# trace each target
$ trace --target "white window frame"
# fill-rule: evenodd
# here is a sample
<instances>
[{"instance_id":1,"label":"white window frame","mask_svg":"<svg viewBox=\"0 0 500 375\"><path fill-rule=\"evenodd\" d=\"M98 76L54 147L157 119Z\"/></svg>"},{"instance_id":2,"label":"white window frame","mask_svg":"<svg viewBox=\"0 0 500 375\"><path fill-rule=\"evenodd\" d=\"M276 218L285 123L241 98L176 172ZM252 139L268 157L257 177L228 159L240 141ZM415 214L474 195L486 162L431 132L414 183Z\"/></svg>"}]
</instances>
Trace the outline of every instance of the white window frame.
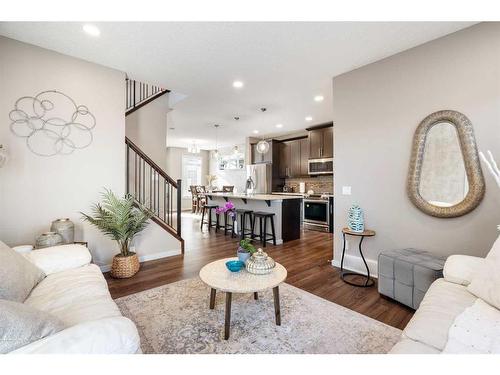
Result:
<instances>
[{"instance_id":1,"label":"white window frame","mask_svg":"<svg viewBox=\"0 0 500 375\"><path fill-rule=\"evenodd\" d=\"M182 167L181 165L182 173L182 194L183 198L190 198L191 196L190 185L201 185L202 177L202 157L194 155L182 155ZM194 182L191 177L188 176L188 169L196 173L196 177L194 177Z\"/></svg>"}]
</instances>

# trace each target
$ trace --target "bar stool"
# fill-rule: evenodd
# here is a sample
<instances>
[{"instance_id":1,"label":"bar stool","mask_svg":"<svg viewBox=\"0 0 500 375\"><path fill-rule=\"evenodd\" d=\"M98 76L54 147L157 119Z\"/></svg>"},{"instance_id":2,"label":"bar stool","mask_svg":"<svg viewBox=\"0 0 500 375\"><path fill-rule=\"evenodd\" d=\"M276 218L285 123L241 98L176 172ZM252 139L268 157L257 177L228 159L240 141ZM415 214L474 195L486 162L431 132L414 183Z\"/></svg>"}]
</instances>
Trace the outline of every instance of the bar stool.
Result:
<instances>
[{"instance_id":1,"label":"bar stool","mask_svg":"<svg viewBox=\"0 0 500 375\"><path fill-rule=\"evenodd\" d=\"M204 229L203 228L203 224L207 224L208 226L208 230L209 232L211 228L213 223L212 222L212 210L218 209L218 205L214 204L205 204L202 208L202 215L201 219L200 230ZM207 211L208 209L208 221L204 221L206 209ZM217 221L215 225L215 228L217 232L218 222L218 214L217 216Z\"/></svg>"},{"instance_id":2,"label":"bar stool","mask_svg":"<svg viewBox=\"0 0 500 375\"><path fill-rule=\"evenodd\" d=\"M231 230L231 238L234 238L235 230L235 224L236 216L229 216L228 212L224 212L224 226L223 224L224 230L224 235L227 235L227 231L230 230ZM230 217L231 219L231 223L228 223L228 218ZM219 222L219 218L217 218L217 225Z\"/></svg>"},{"instance_id":3,"label":"bar stool","mask_svg":"<svg viewBox=\"0 0 500 375\"><path fill-rule=\"evenodd\" d=\"M243 209L236 209L236 214L238 219L241 219L237 221L241 224L240 227L241 229L239 234L241 239L244 239L246 234L247 235L251 237L252 233L253 219L252 213L253 215L253 210ZM249 220L250 228L246 228L246 219L247 215Z\"/></svg>"},{"instance_id":4,"label":"bar stool","mask_svg":"<svg viewBox=\"0 0 500 375\"><path fill-rule=\"evenodd\" d=\"M272 239L274 245L276 245L276 239L274 221L275 213L263 212L258 211L253 213L254 218L252 225L252 239L258 238L261 242L264 248L266 246L266 242ZM255 235L255 222L258 217L259 223L260 233ZM269 217L271 224L271 233L267 233L267 220ZM267 237L269 234L271 237L269 240Z\"/></svg>"}]
</instances>

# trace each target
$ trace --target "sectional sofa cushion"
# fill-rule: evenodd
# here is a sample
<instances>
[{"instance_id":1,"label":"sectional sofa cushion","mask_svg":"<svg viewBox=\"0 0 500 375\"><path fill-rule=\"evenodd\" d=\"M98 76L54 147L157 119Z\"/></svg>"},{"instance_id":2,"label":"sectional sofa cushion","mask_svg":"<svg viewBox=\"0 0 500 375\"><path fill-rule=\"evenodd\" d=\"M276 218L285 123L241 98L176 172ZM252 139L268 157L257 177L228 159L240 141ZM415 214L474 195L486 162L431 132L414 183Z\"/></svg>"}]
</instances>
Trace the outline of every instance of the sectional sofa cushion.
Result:
<instances>
[{"instance_id":1,"label":"sectional sofa cushion","mask_svg":"<svg viewBox=\"0 0 500 375\"><path fill-rule=\"evenodd\" d=\"M477 298L466 290L468 289L464 286L448 282L443 279L438 279L429 288L418 309L406 327L403 332L403 337L411 339L433 347L441 352L444 348L448 340L448 332L456 317L460 314L468 307L473 305Z\"/></svg>"},{"instance_id":2,"label":"sectional sofa cushion","mask_svg":"<svg viewBox=\"0 0 500 375\"><path fill-rule=\"evenodd\" d=\"M440 354L441 352L435 348L431 346L426 345L422 343L408 339L402 339L390 350L389 354Z\"/></svg>"},{"instance_id":3,"label":"sectional sofa cushion","mask_svg":"<svg viewBox=\"0 0 500 375\"><path fill-rule=\"evenodd\" d=\"M489 304L498 309L500 309L500 259L492 258L486 258L477 272L473 274L471 282L467 287L468 291Z\"/></svg>"},{"instance_id":4,"label":"sectional sofa cushion","mask_svg":"<svg viewBox=\"0 0 500 375\"><path fill-rule=\"evenodd\" d=\"M0 241L0 299L19 302L24 302L32 290L45 276L44 272L38 268L22 256Z\"/></svg>"},{"instance_id":5,"label":"sectional sofa cushion","mask_svg":"<svg viewBox=\"0 0 500 375\"><path fill-rule=\"evenodd\" d=\"M28 344L63 330L65 326L63 322L51 314L44 312L22 303L5 300L0 300L0 353L7 353Z\"/></svg>"},{"instance_id":6,"label":"sectional sofa cushion","mask_svg":"<svg viewBox=\"0 0 500 375\"><path fill-rule=\"evenodd\" d=\"M114 317L122 317L121 313L116 304L111 297L106 282L101 271L98 266L93 264L85 266L74 268L49 275L41 282L37 286L26 300L25 303L35 308L51 313L60 319L69 327L85 322Z\"/></svg>"}]
</instances>

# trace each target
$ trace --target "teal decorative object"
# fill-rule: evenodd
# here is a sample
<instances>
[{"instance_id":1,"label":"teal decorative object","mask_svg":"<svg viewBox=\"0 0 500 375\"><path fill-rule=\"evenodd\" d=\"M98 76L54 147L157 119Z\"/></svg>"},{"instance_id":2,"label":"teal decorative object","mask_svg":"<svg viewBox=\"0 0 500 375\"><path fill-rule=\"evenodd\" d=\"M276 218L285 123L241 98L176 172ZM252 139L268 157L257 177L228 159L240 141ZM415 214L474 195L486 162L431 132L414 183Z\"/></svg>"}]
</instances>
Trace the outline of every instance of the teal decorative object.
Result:
<instances>
[{"instance_id":1,"label":"teal decorative object","mask_svg":"<svg viewBox=\"0 0 500 375\"><path fill-rule=\"evenodd\" d=\"M244 269L245 265L242 261L236 260L231 260L225 263L225 264L228 270L232 272L239 272L243 267Z\"/></svg>"},{"instance_id":2,"label":"teal decorative object","mask_svg":"<svg viewBox=\"0 0 500 375\"><path fill-rule=\"evenodd\" d=\"M362 208L357 205L358 204L353 204L350 208L348 214L348 226L351 231L356 232L363 232L364 230L364 214Z\"/></svg>"}]
</instances>

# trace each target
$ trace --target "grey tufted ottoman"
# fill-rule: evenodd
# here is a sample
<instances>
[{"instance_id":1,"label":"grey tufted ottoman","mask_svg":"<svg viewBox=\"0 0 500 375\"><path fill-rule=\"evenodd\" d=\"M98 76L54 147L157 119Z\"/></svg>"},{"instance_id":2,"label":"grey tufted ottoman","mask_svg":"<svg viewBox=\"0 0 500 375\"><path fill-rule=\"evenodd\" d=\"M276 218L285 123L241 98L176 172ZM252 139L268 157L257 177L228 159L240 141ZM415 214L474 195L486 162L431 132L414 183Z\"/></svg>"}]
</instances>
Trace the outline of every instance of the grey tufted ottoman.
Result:
<instances>
[{"instance_id":1,"label":"grey tufted ottoman","mask_svg":"<svg viewBox=\"0 0 500 375\"><path fill-rule=\"evenodd\" d=\"M426 251L414 249L397 250L385 251L379 254L378 261L378 289L379 293L396 300L401 303L415 309L418 308L422 299L430 285L437 279L443 276L443 268L446 258L442 257L436 256Z\"/></svg>"}]
</instances>

